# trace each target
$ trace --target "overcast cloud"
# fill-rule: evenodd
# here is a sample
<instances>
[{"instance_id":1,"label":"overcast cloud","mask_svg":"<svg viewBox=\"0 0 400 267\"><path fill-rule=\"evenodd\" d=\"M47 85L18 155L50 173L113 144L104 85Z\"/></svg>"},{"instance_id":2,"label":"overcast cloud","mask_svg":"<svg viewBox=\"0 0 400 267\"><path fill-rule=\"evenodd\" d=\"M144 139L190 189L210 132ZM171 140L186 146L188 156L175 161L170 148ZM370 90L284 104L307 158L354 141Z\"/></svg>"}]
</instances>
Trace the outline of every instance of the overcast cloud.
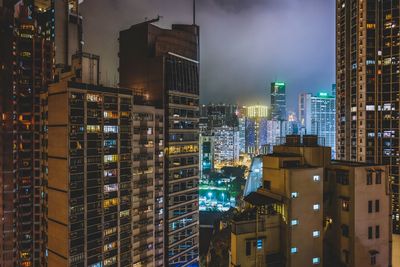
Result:
<instances>
[{"instance_id":1,"label":"overcast cloud","mask_svg":"<svg viewBox=\"0 0 400 267\"><path fill-rule=\"evenodd\" d=\"M200 25L201 35L201 98L203 102L223 102L243 104L259 103L264 105L270 101L267 90L274 79L287 82L288 104L291 110L296 111L298 93L305 91L316 92L320 90L329 90L335 78L335 1L327 0L197 0L196 24ZM85 51L101 55L102 82L113 86L118 80L118 43L117 39L119 31L128 28L132 25L160 15L164 18L156 25L169 28L172 23L192 23L192 0L85 0L81 7L81 12L84 17L84 27Z\"/></svg>"}]
</instances>

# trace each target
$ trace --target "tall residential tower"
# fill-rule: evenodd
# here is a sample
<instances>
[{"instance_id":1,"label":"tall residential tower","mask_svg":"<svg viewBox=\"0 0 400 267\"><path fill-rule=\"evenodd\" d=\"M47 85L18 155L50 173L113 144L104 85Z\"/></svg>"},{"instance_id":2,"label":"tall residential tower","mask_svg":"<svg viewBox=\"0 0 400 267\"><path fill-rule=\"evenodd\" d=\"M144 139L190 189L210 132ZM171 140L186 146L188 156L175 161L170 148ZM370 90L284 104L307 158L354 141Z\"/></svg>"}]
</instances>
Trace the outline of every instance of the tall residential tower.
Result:
<instances>
[{"instance_id":1,"label":"tall residential tower","mask_svg":"<svg viewBox=\"0 0 400 267\"><path fill-rule=\"evenodd\" d=\"M153 20L135 25L128 29L120 32L119 40L120 46L119 56L120 62L119 68L120 80L120 86L142 93L159 108L164 109L165 123L165 153L164 176L158 179L164 179L164 216L165 236L164 240L165 258L165 266L196 266L198 262L198 226L199 213L198 208L199 156L199 132L198 128L199 116L199 27L195 25L172 25L172 29L164 29L151 24L158 20Z\"/></svg>"},{"instance_id":2,"label":"tall residential tower","mask_svg":"<svg viewBox=\"0 0 400 267\"><path fill-rule=\"evenodd\" d=\"M400 233L399 196L399 162L400 158L399 139L400 130L399 119L399 54L400 44L398 35L400 23L399 13L400 9L398 2L389 0L372 0L368 1L338 0L336 4L336 55L337 115L336 119L337 133L337 159L367 162L388 165L392 192L393 227L395 232Z\"/></svg>"}]
</instances>

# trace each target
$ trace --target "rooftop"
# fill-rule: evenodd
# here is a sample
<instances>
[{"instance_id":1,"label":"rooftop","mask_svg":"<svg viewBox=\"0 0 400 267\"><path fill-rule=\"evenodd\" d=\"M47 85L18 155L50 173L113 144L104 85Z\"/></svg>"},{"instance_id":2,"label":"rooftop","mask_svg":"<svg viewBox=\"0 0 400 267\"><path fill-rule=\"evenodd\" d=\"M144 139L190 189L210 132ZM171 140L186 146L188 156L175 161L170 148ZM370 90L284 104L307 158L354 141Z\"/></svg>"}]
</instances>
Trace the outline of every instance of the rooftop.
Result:
<instances>
[{"instance_id":1,"label":"rooftop","mask_svg":"<svg viewBox=\"0 0 400 267\"><path fill-rule=\"evenodd\" d=\"M332 160L331 163L333 165L341 165L355 167L361 167L378 166L384 166L384 164L367 163L365 162L347 161L343 160Z\"/></svg>"},{"instance_id":2,"label":"rooftop","mask_svg":"<svg viewBox=\"0 0 400 267\"><path fill-rule=\"evenodd\" d=\"M77 89L87 90L94 91L102 93L113 93L118 94L133 95L133 91L129 89L123 88L108 87L99 85L89 84L82 83L71 81L68 82L68 87L72 88Z\"/></svg>"}]
</instances>

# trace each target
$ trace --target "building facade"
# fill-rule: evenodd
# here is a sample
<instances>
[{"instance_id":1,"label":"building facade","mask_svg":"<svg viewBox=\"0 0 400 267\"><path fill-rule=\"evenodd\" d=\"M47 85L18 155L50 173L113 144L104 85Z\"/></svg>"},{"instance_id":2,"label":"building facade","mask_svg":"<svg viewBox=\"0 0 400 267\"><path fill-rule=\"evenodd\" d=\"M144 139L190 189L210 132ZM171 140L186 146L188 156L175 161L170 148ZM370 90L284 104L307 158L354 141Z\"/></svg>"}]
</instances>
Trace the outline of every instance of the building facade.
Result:
<instances>
[{"instance_id":1,"label":"building facade","mask_svg":"<svg viewBox=\"0 0 400 267\"><path fill-rule=\"evenodd\" d=\"M195 25L172 25L172 29L162 29L152 24L155 20L134 25L129 29L120 32L119 40L120 48L119 55L120 61L119 70L121 86L137 92L142 92L156 107L164 109L165 123L165 158L164 172L166 176L164 190L165 237L164 241L165 261L165 266L196 266L198 262L198 220L199 212L198 208L199 160L199 67L199 27Z\"/></svg>"},{"instance_id":2,"label":"building facade","mask_svg":"<svg viewBox=\"0 0 400 267\"><path fill-rule=\"evenodd\" d=\"M266 211L269 215L279 214L282 219L280 228L281 238L275 242L281 243L280 252L280 258L284 260L284 266L391 266L391 240L392 230L390 216L391 212L388 167L381 165L343 161L332 161L330 157L330 147L319 146L317 136L304 135L301 140L301 136L287 136L284 145L275 146L272 154L254 158L252 165L252 170L247 180L245 191L245 200L258 208L260 216ZM267 234L266 240L275 238L272 233ZM255 266L244 263L240 266ZM266 255L272 256L272 252Z\"/></svg>"},{"instance_id":3,"label":"building facade","mask_svg":"<svg viewBox=\"0 0 400 267\"><path fill-rule=\"evenodd\" d=\"M215 164L234 164L239 158L239 133L235 127L222 126L224 127L217 127L213 129L214 143L214 160Z\"/></svg>"},{"instance_id":4,"label":"building facade","mask_svg":"<svg viewBox=\"0 0 400 267\"><path fill-rule=\"evenodd\" d=\"M132 147L133 151L132 194L132 266L163 266L165 258L164 249L164 186L165 182L164 169L164 160L165 156L164 145L164 113L162 109L158 109L153 106L148 105L135 95L134 98L134 104L132 109L133 135Z\"/></svg>"},{"instance_id":5,"label":"building facade","mask_svg":"<svg viewBox=\"0 0 400 267\"><path fill-rule=\"evenodd\" d=\"M335 96L332 96L327 93L321 92L317 95L313 95L309 93L303 93L299 95L299 119L304 132L307 134L317 135L325 140L325 145L332 148L332 158L334 159L336 155L336 125L335 121L336 117L336 100Z\"/></svg>"},{"instance_id":6,"label":"building facade","mask_svg":"<svg viewBox=\"0 0 400 267\"><path fill-rule=\"evenodd\" d=\"M397 98L399 91L399 80L397 72L399 57L399 48L397 32L399 25L399 5L391 0L377 1L359 1L341 0L336 2L336 38L337 42L336 53L337 133L337 159L383 164L389 166L392 195L393 226L396 233L400 233L399 194L399 104Z\"/></svg>"},{"instance_id":7,"label":"building facade","mask_svg":"<svg viewBox=\"0 0 400 267\"><path fill-rule=\"evenodd\" d=\"M1 1L0 6L0 148L0 215L2 219L0 223L0 232L2 236L2 241L0 245L0 266L45 266L46 236L46 201L45 182L43 182L41 149L43 144L40 138L41 127L40 100L40 93L44 91L49 81L53 79L54 72L53 65L53 43L51 37L51 10L50 6L39 1L28 1L15 3L15 1Z\"/></svg>"},{"instance_id":8,"label":"building facade","mask_svg":"<svg viewBox=\"0 0 400 267\"><path fill-rule=\"evenodd\" d=\"M214 168L214 157L215 149L214 147L215 143L215 139L213 135L200 135L200 178L203 179L207 177L211 172Z\"/></svg>"},{"instance_id":9,"label":"building facade","mask_svg":"<svg viewBox=\"0 0 400 267\"><path fill-rule=\"evenodd\" d=\"M370 164L339 161L334 161L327 169L324 185L324 215L326 224L324 238L324 248L326 256L326 266L391 266L392 253L391 238L392 221L388 219L391 213L391 205L388 174L388 167Z\"/></svg>"},{"instance_id":10,"label":"building facade","mask_svg":"<svg viewBox=\"0 0 400 267\"><path fill-rule=\"evenodd\" d=\"M48 128L47 138L48 196L48 266L103 266L116 264L120 266L132 266L132 249L133 245L132 234L134 216L140 216L132 205L132 129L131 116L133 103L131 91L106 88L74 83L64 80L50 87L48 95L42 97L47 100Z\"/></svg>"}]
</instances>

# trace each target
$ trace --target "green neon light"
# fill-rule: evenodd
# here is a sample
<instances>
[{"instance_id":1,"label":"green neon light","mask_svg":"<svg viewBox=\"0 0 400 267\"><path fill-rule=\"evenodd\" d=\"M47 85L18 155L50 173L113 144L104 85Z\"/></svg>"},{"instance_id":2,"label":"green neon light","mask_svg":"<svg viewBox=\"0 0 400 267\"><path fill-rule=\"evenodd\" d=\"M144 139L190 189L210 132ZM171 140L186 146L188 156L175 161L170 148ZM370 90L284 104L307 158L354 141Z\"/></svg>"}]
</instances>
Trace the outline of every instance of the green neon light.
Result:
<instances>
[{"instance_id":1,"label":"green neon light","mask_svg":"<svg viewBox=\"0 0 400 267\"><path fill-rule=\"evenodd\" d=\"M278 86L285 86L285 83L281 82L276 82L275 85Z\"/></svg>"},{"instance_id":2,"label":"green neon light","mask_svg":"<svg viewBox=\"0 0 400 267\"><path fill-rule=\"evenodd\" d=\"M324 97L328 96L328 93L320 92L319 95L320 97Z\"/></svg>"}]
</instances>

